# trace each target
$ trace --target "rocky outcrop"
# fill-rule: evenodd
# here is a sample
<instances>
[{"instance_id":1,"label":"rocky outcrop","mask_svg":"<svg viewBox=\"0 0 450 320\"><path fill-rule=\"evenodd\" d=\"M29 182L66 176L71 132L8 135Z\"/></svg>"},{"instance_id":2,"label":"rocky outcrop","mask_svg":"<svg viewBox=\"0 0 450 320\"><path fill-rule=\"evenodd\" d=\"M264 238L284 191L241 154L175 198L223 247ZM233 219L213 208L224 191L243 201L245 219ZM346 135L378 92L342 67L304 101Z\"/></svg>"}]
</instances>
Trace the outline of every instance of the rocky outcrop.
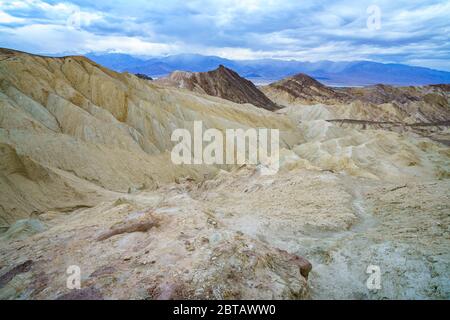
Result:
<instances>
[{"instance_id":1,"label":"rocky outcrop","mask_svg":"<svg viewBox=\"0 0 450 320\"><path fill-rule=\"evenodd\" d=\"M83 57L46 58L9 50L0 51L0 299L302 299L312 296L322 298L444 298L448 296L448 230L450 154L447 147L407 131L389 132L382 127L361 129L329 120L337 118L354 120L380 116L405 122L409 112L387 103L378 105L357 101L335 105L291 105L273 112L247 104L239 104L207 94L163 86L127 73L115 73ZM280 130L280 171L274 175L261 175L260 166L247 164L242 166L176 165L171 162L169 153L174 144L170 137L175 128L192 129L193 122L198 120L207 128L274 128ZM383 283L393 283L378 293L367 292L365 270L374 257L389 270ZM66 287L67 269L70 265L80 266L82 290L72 291ZM313 281L315 290L309 290L307 281ZM424 276L432 268L433 279ZM334 94L321 87L323 95ZM443 101L427 96L438 105Z\"/></svg>"},{"instance_id":2,"label":"rocky outcrop","mask_svg":"<svg viewBox=\"0 0 450 320\"><path fill-rule=\"evenodd\" d=\"M165 78L158 79L157 82L162 84L180 88L184 88L189 90L222 98L238 103L249 103L261 108L273 111L280 108L268 98L250 81L239 76L236 72L221 65L215 70L207 72L199 72L195 73L179 71L174 72Z\"/></svg>"},{"instance_id":3,"label":"rocky outcrop","mask_svg":"<svg viewBox=\"0 0 450 320\"><path fill-rule=\"evenodd\" d=\"M280 129L281 149L299 150L302 157L325 168L338 168L365 175L379 175L377 158L369 156L375 146L360 143L374 138L371 132L363 135L359 132L328 130L329 126L324 120L345 119L418 122L424 109L414 113L397 106L386 104L368 107L361 102L356 101L349 104L282 110L278 114L247 104L238 104L212 96L159 85L127 73L121 74L109 70L83 57L47 58L4 49L0 53L0 156L2 160L0 175L0 221L3 228L20 219L24 219L51 210L68 212L81 207L91 207L113 192L132 192L145 189L156 189L162 185L187 176L200 180L214 175L219 168L212 166L180 166L172 164L169 153L175 143L169 140L174 128L192 129L193 120L202 120L204 126L218 129L259 127ZM326 144L354 135L360 136L353 145L360 145L368 159L352 156L355 163L341 164L348 149L326 148L330 154L324 161L323 149L306 151L309 141L313 147L319 137ZM288 86L296 84L332 98L334 92L310 79L300 76ZM206 79L198 75L201 82L189 82L185 85L208 83L210 89L216 88L212 79L234 78L233 72L222 67L212 73L217 75ZM390 137L398 140L393 154L401 154L406 144L398 137ZM425 152L415 148L411 155L413 159L424 158L415 154ZM436 114L445 115L436 104ZM384 133L376 136L382 142ZM383 148L378 156L384 157ZM411 112L415 117L408 121ZM301 148L295 145L304 144Z\"/></svg>"},{"instance_id":4,"label":"rocky outcrop","mask_svg":"<svg viewBox=\"0 0 450 320\"><path fill-rule=\"evenodd\" d=\"M433 95L441 97L441 99L436 98L436 100L448 99L450 95L450 90L447 85L412 86L406 87L398 87L381 84L372 86L349 88L341 88L340 91L345 92L355 99L376 104L389 103L395 103L404 104L409 102L424 101L426 96L428 96L428 102L432 103L433 102L431 98ZM448 101L446 103L448 106Z\"/></svg>"},{"instance_id":5,"label":"rocky outcrop","mask_svg":"<svg viewBox=\"0 0 450 320\"><path fill-rule=\"evenodd\" d=\"M309 104L320 103L332 104L345 102L351 99L344 93L337 92L331 88L324 85L306 74L301 73L290 77L286 78L277 82L261 87L261 89L269 98L278 103L286 106L295 103Z\"/></svg>"},{"instance_id":6,"label":"rocky outcrop","mask_svg":"<svg viewBox=\"0 0 450 320\"><path fill-rule=\"evenodd\" d=\"M438 123L450 120L450 91L447 85L433 85L417 87L397 87L379 84L374 86L345 88L331 88L304 74L299 74L260 88L265 94L278 104L286 106L299 106L321 104L332 106L335 119L346 119L370 121L403 122L410 123Z\"/></svg>"},{"instance_id":7,"label":"rocky outcrop","mask_svg":"<svg viewBox=\"0 0 450 320\"><path fill-rule=\"evenodd\" d=\"M146 80L153 81L153 78L144 74L138 73L135 74L135 75L140 78Z\"/></svg>"},{"instance_id":8,"label":"rocky outcrop","mask_svg":"<svg viewBox=\"0 0 450 320\"><path fill-rule=\"evenodd\" d=\"M448 85L437 85L401 87L396 87L388 85L377 85L365 87L339 88L328 87L310 77L303 74L299 74L293 77L282 80L261 88L264 93L278 104L288 107L278 113L299 113L308 114L305 119L321 119L329 121L338 126L359 129L380 129L399 132L409 131L424 137L428 137L445 144L450 145L450 135L448 131L450 120L450 91ZM304 107L318 105L309 109ZM290 110L300 108L305 110ZM314 109L314 114L310 113Z\"/></svg>"},{"instance_id":9,"label":"rocky outcrop","mask_svg":"<svg viewBox=\"0 0 450 320\"><path fill-rule=\"evenodd\" d=\"M170 152L175 142L171 141L172 131L177 128L192 130L193 121L202 120L204 127L218 129L260 127L281 129L281 145L287 148L299 142L300 136L290 118L248 104L242 105L215 97L162 86L130 74L119 74L104 68L83 57L47 58L9 50L0 50L0 228L0 299L108 299L239 298L292 299L308 297L305 268L296 254L280 254L277 248L245 235L240 235L217 220L201 203L186 196L181 185L187 183L194 185L214 176L220 169L215 166L198 166L175 165L170 159ZM82 289L71 291L65 287L67 264L79 266L82 273L93 277L82 277Z\"/></svg>"},{"instance_id":10,"label":"rocky outcrop","mask_svg":"<svg viewBox=\"0 0 450 320\"><path fill-rule=\"evenodd\" d=\"M281 129L282 144L291 144L298 140L294 125L288 118L248 105L244 106L205 95L197 95L176 89L159 86L130 74L113 72L83 57L48 58L1 48L0 53L0 184L0 226L6 226L18 219L28 218L33 213L39 214L48 210L69 211L82 206L90 206L112 192L125 192L132 190L152 189L183 176L190 176L196 179L203 179L217 171L215 167L175 166L170 160L170 152L174 144L170 139L174 127L192 129L193 120L202 120L205 127L224 129L229 127L246 128L254 126Z\"/></svg>"},{"instance_id":11,"label":"rocky outcrop","mask_svg":"<svg viewBox=\"0 0 450 320\"><path fill-rule=\"evenodd\" d=\"M450 90L448 85L411 86L409 87L397 87L379 84L381 85L370 86L362 88L342 88L341 91L346 93L351 96L353 100L376 105L389 104L395 107L412 121L417 122L434 123L450 120Z\"/></svg>"}]
</instances>

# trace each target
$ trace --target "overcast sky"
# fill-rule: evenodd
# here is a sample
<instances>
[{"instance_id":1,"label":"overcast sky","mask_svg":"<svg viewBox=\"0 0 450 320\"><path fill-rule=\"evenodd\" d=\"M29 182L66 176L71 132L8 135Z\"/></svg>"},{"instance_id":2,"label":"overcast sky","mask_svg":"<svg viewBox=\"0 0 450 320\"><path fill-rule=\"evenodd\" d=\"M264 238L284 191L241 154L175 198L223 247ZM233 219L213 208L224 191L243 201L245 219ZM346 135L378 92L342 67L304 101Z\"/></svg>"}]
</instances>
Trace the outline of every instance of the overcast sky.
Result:
<instances>
[{"instance_id":1,"label":"overcast sky","mask_svg":"<svg viewBox=\"0 0 450 320\"><path fill-rule=\"evenodd\" d=\"M382 62L394 62L428 67L450 71L450 0L433 1L355 0L334 1L270 0L182 0L178 1L146 0L91 1L85 0L64 1L52 0L0 0L0 46L36 53L59 54L98 52L117 52L153 56L183 53L196 53L220 56L235 59L277 58L308 61L329 60L370 60ZM376 24L379 12L380 24Z\"/></svg>"}]
</instances>

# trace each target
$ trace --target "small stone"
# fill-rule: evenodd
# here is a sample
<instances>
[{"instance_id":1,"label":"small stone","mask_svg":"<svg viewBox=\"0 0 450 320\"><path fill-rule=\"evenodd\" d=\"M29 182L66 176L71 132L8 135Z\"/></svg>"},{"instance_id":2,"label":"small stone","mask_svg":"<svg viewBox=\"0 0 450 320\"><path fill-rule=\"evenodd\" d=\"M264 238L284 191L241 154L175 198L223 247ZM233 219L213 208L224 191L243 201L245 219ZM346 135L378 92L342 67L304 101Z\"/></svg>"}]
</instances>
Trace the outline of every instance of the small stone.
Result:
<instances>
[{"instance_id":1,"label":"small stone","mask_svg":"<svg viewBox=\"0 0 450 320\"><path fill-rule=\"evenodd\" d=\"M192 242L186 240L184 244L185 244L185 246L186 250L191 252L195 250L195 248L193 244L194 243L190 243Z\"/></svg>"}]
</instances>

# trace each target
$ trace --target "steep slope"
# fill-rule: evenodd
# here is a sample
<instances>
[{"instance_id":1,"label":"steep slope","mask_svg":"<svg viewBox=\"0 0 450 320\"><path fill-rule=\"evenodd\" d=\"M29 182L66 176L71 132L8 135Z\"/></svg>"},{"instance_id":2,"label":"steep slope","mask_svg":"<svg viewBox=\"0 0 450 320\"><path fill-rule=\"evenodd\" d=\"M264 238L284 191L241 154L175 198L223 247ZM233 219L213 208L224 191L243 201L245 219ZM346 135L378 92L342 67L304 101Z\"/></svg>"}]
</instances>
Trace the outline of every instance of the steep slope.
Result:
<instances>
[{"instance_id":1,"label":"steep slope","mask_svg":"<svg viewBox=\"0 0 450 320\"><path fill-rule=\"evenodd\" d=\"M388 103L397 106L406 112L409 116L414 117L417 122L429 122L450 121L450 87L446 85L414 86L404 87L398 87L383 85L376 85L362 88L342 88L341 91L346 93L351 96L356 100L378 105Z\"/></svg>"},{"instance_id":2,"label":"steep slope","mask_svg":"<svg viewBox=\"0 0 450 320\"><path fill-rule=\"evenodd\" d=\"M174 166L170 160L170 152L175 142L169 141L174 128L191 128L194 120L203 120L203 126L221 129L257 126L281 129L282 143L286 145L298 141L298 135L293 131L294 125L289 119L248 105L243 106L221 99L158 86L130 74L119 74L104 68L83 57L48 58L2 49L0 55L0 143L5 146L2 155L10 160L2 162L2 187L0 213L2 224L8 224L20 217L26 217L32 213L69 206L76 207L84 202L90 204L89 195L96 199L107 190L117 192L147 188L153 189L164 183L170 182L183 175L201 179L218 170L212 167L198 167ZM30 187L49 182L49 186L36 193L30 192ZM37 166L43 173L37 176L28 172ZM68 189L56 187L66 182Z\"/></svg>"},{"instance_id":3,"label":"steep slope","mask_svg":"<svg viewBox=\"0 0 450 320\"><path fill-rule=\"evenodd\" d=\"M400 117L400 113L384 104L368 110L363 102L335 105L295 105L273 112L247 104L238 104L214 96L159 85L130 74L113 72L82 57L49 58L1 49L0 58L0 299L256 299L349 298L447 298L450 294L448 281L449 241L449 207L450 148L407 131L399 133L377 128L346 127L328 120L339 115ZM276 128L280 130L280 170L276 175L263 176L258 165L227 166L176 165L171 162L169 152L173 146L170 136L175 128L192 129L193 121L202 120L204 128ZM375 292L367 290L365 270L369 264L378 264L384 267L382 290ZM79 291L66 288L67 266L80 266L82 287Z\"/></svg>"},{"instance_id":4,"label":"steep slope","mask_svg":"<svg viewBox=\"0 0 450 320\"><path fill-rule=\"evenodd\" d=\"M249 103L261 108L273 111L280 108L264 95L252 82L240 77L237 73L232 70L220 65L216 70L205 72L194 73L179 71L174 72L166 78L161 78L157 80L158 83L175 87L183 88L200 93L206 94L219 97L238 103Z\"/></svg>"},{"instance_id":5,"label":"steep slope","mask_svg":"<svg viewBox=\"0 0 450 320\"><path fill-rule=\"evenodd\" d=\"M342 91L352 96L357 103L364 108L372 111L373 116L360 118L365 121L388 122L388 127L393 124L397 127L400 125L405 126L419 134L432 137L437 140L448 144L450 140L448 129L450 125L450 89L448 85L441 85L397 87L382 85L378 85L361 88L341 88ZM383 113L382 110L389 111ZM342 119L344 117L340 116L338 118Z\"/></svg>"},{"instance_id":6,"label":"steep slope","mask_svg":"<svg viewBox=\"0 0 450 320\"><path fill-rule=\"evenodd\" d=\"M162 86L127 73L119 74L104 68L83 57L46 58L3 49L0 58L0 143L6 147L1 155L9 160L4 160L0 213L3 225L8 225L17 219L50 210L68 210L83 205L89 205L112 192L131 192L143 189L153 189L187 175L199 180L212 176L219 168L212 166L176 166L170 160L170 152L175 143L169 139L175 127L192 130L194 120L202 120L204 128L276 128L280 130L281 143L280 148L293 156L291 150L298 150L301 157L322 168L345 170L363 176L385 175L393 177L410 172L402 168L410 162L387 156L381 147L364 142L374 140L385 146L386 132L360 132L353 130L341 130L324 121L359 114L361 118L374 118L380 115L390 117L406 114L385 107L367 109L364 105L356 104L299 110L291 112L289 108L278 114L247 104L238 104L208 95ZM421 145L407 137L389 134L389 139L397 146L387 145L391 155L403 154L408 151L419 175L446 175L445 163L437 156L430 162L426 153L440 152L432 144ZM227 86L216 87L217 80L234 75L230 70L220 68L213 73L217 77L192 76L201 80L184 83L195 91L205 88L222 92ZM317 144L319 136L322 144L331 145L343 139L362 150L357 157L348 158L346 145L343 150L327 147L327 155L320 148L305 152L308 143ZM304 92L320 92L319 96L333 97L335 93L311 80L297 83L310 84ZM396 164L378 169L377 161ZM30 192L31 189L48 183L48 187L40 187L40 192ZM42 174L36 176L32 172L36 166ZM58 188L63 183L67 188ZM238 90L246 90L244 85ZM251 91L246 97L252 97Z\"/></svg>"},{"instance_id":7,"label":"steep slope","mask_svg":"<svg viewBox=\"0 0 450 320\"><path fill-rule=\"evenodd\" d=\"M83 57L46 58L4 49L0 53L0 143L4 146L2 174L2 186L0 213L3 225L8 225L17 219L50 210L65 210L91 204L111 192L131 192L142 189L154 189L188 175L199 180L213 176L218 169L214 166L176 166L170 160L170 152L175 144L170 138L174 128L185 128L192 130L193 121L202 120L204 128L276 128L280 130L281 149L298 151L301 157L323 168L337 168L366 176L389 175L393 177L411 171L401 169L411 163L419 164L413 169L422 175L446 175L445 163L438 156L430 157L426 153L440 152L434 145L419 143L406 137L389 134L389 139L397 142L386 147L391 155L403 154L408 150L410 162L386 155L383 148L365 142L375 140L385 146L386 132L359 132L352 129L341 130L322 120L341 119L375 119L380 115L389 119L407 119L408 112L384 105L368 109L365 104L354 104L296 110L287 109L277 114L249 104L238 104L208 95L162 86L127 73L119 74L104 68ZM213 73L218 77L192 76L199 79L184 84L195 91L205 88L222 92L227 86L216 87L217 80L234 75L230 70L220 68ZM308 143L317 144L320 136L320 142L330 146L337 141L343 140L364 150L356 157L352 155L350 164L345 149L328 148L326 157L320 148L305 154ZM319 92L320 97L335 97L334 92L312 81L296 82L305 84L305 92ZM376 161L396 164L377 169ZM396 168L388 173L382 170ZM68 187L60 188L61 183ZM40 191L30 192L32 188ZM252 97L251 91L246 97ZM244 85L239 90L246 90Z\"/></svg>"},{"instance_id":8,"label":"steep slope","mask_svg":"<svg viewBox=\"0 0 450 320\"><path fill-rule=\"evenodd\" d=\"M328 104L345 102L351 99L344 93L337 92L331 88L326 86L305 74L300 73L296 75L279 81L266 86L261 87L261 91L265 93L269 98L278 103L284 105L290 105L294 103L303 104L324 103Z\"/></svg>"},{"instance_id":9,"label":"steep slope","mask_svg":"<svg viewBox=\"0 0 450 320\"><path fill-rule=\"evenodd\" d=\"M299 106L321 104L328 106L330 119L359 120L381 122L403 122L408 124L421 123L444 123L450 121L450 91L448 85L433 85L418 87L411 86L407 87L397 87L386 85L379 85L364 87L334 88L328 87L303 73L271 84L260 88L265 94L278 104L286 106Z\"/></svg>"}]
</instances>

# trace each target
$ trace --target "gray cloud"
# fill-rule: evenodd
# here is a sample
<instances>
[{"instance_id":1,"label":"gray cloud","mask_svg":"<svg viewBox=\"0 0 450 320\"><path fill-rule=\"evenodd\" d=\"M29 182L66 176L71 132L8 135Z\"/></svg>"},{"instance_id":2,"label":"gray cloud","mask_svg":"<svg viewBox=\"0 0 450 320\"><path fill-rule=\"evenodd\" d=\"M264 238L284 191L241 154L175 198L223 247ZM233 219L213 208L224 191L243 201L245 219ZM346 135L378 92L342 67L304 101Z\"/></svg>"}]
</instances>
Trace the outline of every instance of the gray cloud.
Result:
<instances>
[{"instance_id":1,"label":"gray cloud","mask_svg":"<svg viewBox=\"0 0 450 320\"><path fill-rule=\"evenodd\" d=\"M359 59L412 64L450 70L450 41L448 35L450 31L450 0L438 1L398 1L386 0L356 1L240 0L147 1L141 0L98 1L94 2L82 0L67 1L45 0L0 0L0 45L27 51L45 53L84 53L92 51L112 51L143 55L160 55L182 53L216 54L235 59L278 58L316 61L321 60L354 60ZM367 8L374 3L381 9L381 30L368 30L366 23L368 17ZM68 23L75 13L79 19L79 26Z\"/></svg>"}]
</instances>

